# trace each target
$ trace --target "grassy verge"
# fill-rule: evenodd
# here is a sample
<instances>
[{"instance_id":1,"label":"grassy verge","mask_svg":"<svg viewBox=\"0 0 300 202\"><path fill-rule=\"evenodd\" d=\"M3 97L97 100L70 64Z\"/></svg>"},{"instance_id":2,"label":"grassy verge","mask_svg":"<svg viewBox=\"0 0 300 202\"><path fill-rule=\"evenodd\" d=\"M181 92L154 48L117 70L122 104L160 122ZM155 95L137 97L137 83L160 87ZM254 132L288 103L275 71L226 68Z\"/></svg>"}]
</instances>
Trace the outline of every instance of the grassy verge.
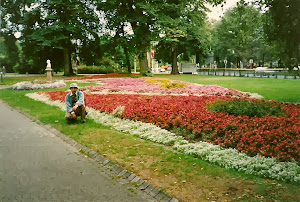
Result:
<instances>
[{"instance_id":1,"label":"grassy verge","mask_svg":"<svg viewBox=\"0 0 300 202\"><path fill-rule=\"evenodd\" d=\"M212 76L196 75L185 75L187 74L179 75L167 75L155 75L155 77L166 78L174 80L186 81L188 82L201 84L208 85L217 85L228 88L231 88L246 92L257 93L261 95L266 99L286 102L290 102L299 103L300 101L300 80L284 79L257 78L233 77Z\"/></svg>"},{"instance_id":2,"label":"grassy verge","mask_svg":"<svg viewBox=\"0 0 300 202\"><path fill-rule=\"evenodd\" d=\"M166 147L136 138L116 131L108 127L98 124L93 121L88 119L86 124L67 124L64 119L64 112L55 107L49 106L43 103L32 100L23 95L31 91L14 91L10 89L0 90L0 98L11 105L24 111L55 128L79 142L132 172L141 177L149 183L162 189L171 195L183 201L231 201L235 200L240 201L296 201L300 198L299 185L268 180L221 168L207 163L191 156L174 152Z\"/></svg>"}]
</instances>

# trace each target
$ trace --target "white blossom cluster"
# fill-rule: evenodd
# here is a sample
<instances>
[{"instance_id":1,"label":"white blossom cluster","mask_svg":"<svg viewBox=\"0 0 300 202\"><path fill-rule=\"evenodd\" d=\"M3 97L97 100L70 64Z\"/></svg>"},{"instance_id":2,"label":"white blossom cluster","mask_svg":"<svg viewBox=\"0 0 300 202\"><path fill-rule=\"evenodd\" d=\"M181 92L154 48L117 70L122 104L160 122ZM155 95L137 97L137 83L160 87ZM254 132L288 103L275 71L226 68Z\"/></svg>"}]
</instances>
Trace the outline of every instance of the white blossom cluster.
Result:
<instances>
[{"instance_id":1,"label":"white blossom cluster","mask_svg":"<svg viewBox=\"0 0 300 202\"><path fill-rule=\"evenodd\" d=\"M158 143L166 145L173 145L174 149L183 153L193 155L211 163L227 168L263 177L285 181L290 181L300 183L300 166L295 162L278 162L278 160L274 158L268 158L260 156L250 157L243 153L239 153L236 149L225 149L217 145L205 142L189 143L181 137L177 136L173 133L149 123L143 123L139 121L132 121L118 118L114 114L102 113L92 108L88 108L90 118L96 121L95 122L112 127L119 131ZM65 104L59 101L53 101L44 95L42 95L35 93L30 93L25 95L35 100L44 102L47 104L58 107L65 112L66 109ZM122 106L120 106L117 111L122 110Z\"/></svg>"},{"instance_id":2,"label":"white blossom cluster","mask_svg":"<svg viewBox=\"0 0 300 202\"><path fill-rule=\"evenodd\" d=\"M233 169L238 171L242 171L248 174L252 174L267 178L275 179L285 181L290 181L300 183L300 168L297 162L280 162L275 158L269 158L263 157L258 155L253 157L250 157L243 153L241 153L234 149L225 149L217 145L213 145L209 143L205 142L199 142L197 143L190 143L182 145L175 144L173 148L183 153L184 153L196 156L211 163L230 169Z\"/></svg>"},{"instance_id":3,"label":"white blossom cluster","mask_svg":"<svg viewBox=\"0 0 300 202\"><path fill-rule=\"evenodd\" d=\"M60 81L52 82L43 83L37 82L20 82L13 85L13 89L16 90L29 90L44 89L57 88L66 87L66 84L62 81L64 80L58 80Z\"/></svg>"}]
</instances>

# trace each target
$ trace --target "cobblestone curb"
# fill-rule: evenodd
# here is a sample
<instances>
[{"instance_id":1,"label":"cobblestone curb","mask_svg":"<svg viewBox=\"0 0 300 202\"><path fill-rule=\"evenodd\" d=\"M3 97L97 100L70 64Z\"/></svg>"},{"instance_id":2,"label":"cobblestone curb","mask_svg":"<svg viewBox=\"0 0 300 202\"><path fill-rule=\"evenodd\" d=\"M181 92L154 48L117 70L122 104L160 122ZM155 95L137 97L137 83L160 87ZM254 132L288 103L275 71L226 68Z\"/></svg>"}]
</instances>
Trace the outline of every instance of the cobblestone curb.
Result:
<instances>
[{"instance_id":1,"label":"cobblestone curb","mask_svg":"<svg viewBox=\"0 0 300 202\"><path fill-rule=\"evenodd\" d=\"M55 129L48 125L43 123L39 120L33 117L27 113L20 110L16 108L10 107L12 108L38 124L46 129L70 145L76 148L81 152L85 154L99 163L109 170L113 176L117 177L121 177L122 179L126 180L131 184L137 187L149 195L153 197L155 200L163 202L179 202L179 200L171 196L159 189L149 184L138 176L131 172L114 163L107 159L103 156L93 151L77 142L73 139Z\"/></svg>"}]
</instances>

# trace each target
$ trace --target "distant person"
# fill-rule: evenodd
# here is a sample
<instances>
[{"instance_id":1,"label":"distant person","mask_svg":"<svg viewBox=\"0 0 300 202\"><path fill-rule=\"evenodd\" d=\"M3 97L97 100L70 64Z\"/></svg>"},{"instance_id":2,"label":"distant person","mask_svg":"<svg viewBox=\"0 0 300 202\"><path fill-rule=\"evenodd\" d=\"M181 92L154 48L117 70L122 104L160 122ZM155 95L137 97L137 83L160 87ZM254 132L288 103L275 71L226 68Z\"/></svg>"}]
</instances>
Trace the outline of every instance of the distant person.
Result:
<instances>
[{"instance_id":1,"label":"distant person","mask_svg":"<svg viewBox=\"0 0 300 202\"><path fill-rule=\"evenodd\" d=\"M65 99L66 105L67 110L64 118L70 122L75 121L77 120L77 116L80 116L81 118L81 122L83 123L87 122L85 120L87 113L85 108L84 95L82 91L79 91L78 87L76 83L72 83L71 85L70 83L70 88L71 92L70 93L66 95Z\"/></svg>"}]
</instances>

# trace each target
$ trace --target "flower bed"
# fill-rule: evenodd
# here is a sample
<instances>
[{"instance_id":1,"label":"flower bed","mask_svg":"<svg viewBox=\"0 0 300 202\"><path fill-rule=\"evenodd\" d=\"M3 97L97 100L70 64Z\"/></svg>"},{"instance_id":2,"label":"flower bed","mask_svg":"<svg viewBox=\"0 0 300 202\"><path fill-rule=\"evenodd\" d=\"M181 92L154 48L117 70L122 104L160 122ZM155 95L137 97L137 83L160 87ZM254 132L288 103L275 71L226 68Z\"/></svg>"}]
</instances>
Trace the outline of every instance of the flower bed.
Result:
<instances>
[{"instance_id":1,"label":"flower bed","mask_svg":"<svg viewBox=\"0 0 300 202\"><path fill-rule=\"evenodd\" d=\"M171 96L127 95L115 94L101 95L85 94L86 105L102 112L116 113L121 118L145 122L146 123L152 123L161 128L171 131L179 129L183 129L189 134L193 135L198 139L229 148L234 148L251 156L258 155L269 157L274 157L282 161L295 160L299 162L300 152L300 107L292 104L281 104L286 112L286 116L281 116L277 117L273 116L254 117L230 115L222 112L217 113L206 109L206 104L213 102L217 99L234 99L228 96L199 96ZM46 94L53 100L59 100L63 102L66 94L64 91L46 92ZM270 102L272 101L255 100L261 102ZM250 101L253 99L247 98L242 98ZM118 113L114 110L119 107ZM119 106L125 106L121 109Z\"/></svg>"},{"instance_id":2,"label":"flower bed","mask_svg":"<svg viewBox=\"0 0 300 202\"><path fill-rule=\"evenodd\" d=\"M225 149L219 146L204 142L192 143L187 144L187 142L167 131L148 123L144 123L137 121L124 120L116 117L112 114L105 113L101 113L97 110L88 107L89 113L89 117L93 119L98 123L110 126L127 134L136 135L142 138L151 140L155 142L166 144L174 144L173 148L181 152L194 155L209 162L228 168L233 169L247 173L269 178L300 183L300 166L295 162L278 162L278 160L274 158L265 158L260 156L250 157L242 153L237 152L235 149ZM44 102L50 105L56 106L65 111L65 104L57 100L55 101L50 100L44 93L32 93L25 95L33 99ZM57 92L57 95L53 94L53 96L58 98L64 95L66 92ZM121 113L123 107L119 107L120 111ZM117 110L114 111L117 115Z\"/></svg>"},{"instance_id":3,"label":"flower bed","mask_svg":"<svg viewBox=\"0 0 300 202\"><path fill-rule=\"evenodd\" d=\"M214 85L205 85L193 84L186 82L176 81L176 82L168 80L166 83L166 79L161 79L162 82L150 82L154 79L144 78L112 78L110 79L97 79L104 85L100 86L89 86L81 88L81 90L102 91L107 90L111 92L116 92L127 91L141 93L147 93L151 92L151 93L174 94L185 94L204 95L208 95L227 96L225 95L240 97L251 97L250 93L244 93L240 91L232 89L229 89ZM155 79L154 81L160 80L160 79ZM94 79L90 81L95 81Z\"/></svg>"}]
</instances>

